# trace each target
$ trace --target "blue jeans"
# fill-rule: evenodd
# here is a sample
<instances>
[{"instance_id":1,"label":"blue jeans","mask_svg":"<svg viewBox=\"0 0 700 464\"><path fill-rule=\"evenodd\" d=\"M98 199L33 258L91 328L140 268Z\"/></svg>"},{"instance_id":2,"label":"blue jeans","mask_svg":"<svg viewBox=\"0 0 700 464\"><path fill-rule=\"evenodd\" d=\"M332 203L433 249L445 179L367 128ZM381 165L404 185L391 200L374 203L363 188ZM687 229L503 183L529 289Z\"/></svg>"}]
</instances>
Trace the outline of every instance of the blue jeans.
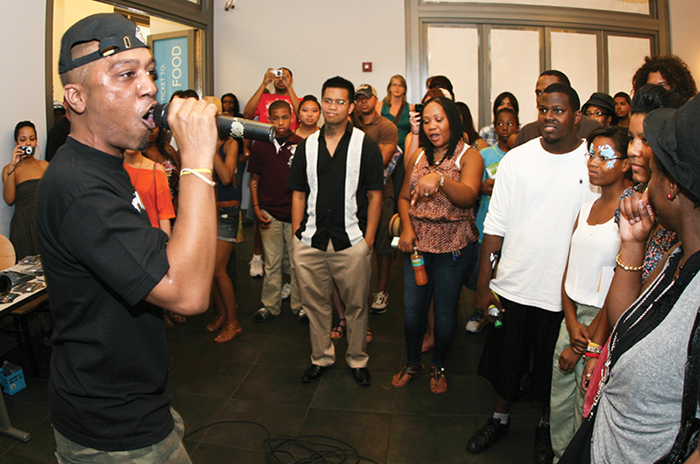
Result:
<instances>
[{"instance_id":1,"label":"blue jeans","mask_svg":"<svg viewBox=\"0 0 700 464\"><path fill-rule=\"evenodd\" d=\"M435 318L435 346L431 363L434 367L443 367L453 338L457 320L457 306L463 283L472 263L472 257L475 246L474 242L469 244L458 252L441 254L423 253L428 282L424 287L416 285L409 252L404 254L404 304L405 308L404 325L408 365L421 365L422 343L426 327L426 317L431 298L434 298Z\"/></svg>"}]
</instances>

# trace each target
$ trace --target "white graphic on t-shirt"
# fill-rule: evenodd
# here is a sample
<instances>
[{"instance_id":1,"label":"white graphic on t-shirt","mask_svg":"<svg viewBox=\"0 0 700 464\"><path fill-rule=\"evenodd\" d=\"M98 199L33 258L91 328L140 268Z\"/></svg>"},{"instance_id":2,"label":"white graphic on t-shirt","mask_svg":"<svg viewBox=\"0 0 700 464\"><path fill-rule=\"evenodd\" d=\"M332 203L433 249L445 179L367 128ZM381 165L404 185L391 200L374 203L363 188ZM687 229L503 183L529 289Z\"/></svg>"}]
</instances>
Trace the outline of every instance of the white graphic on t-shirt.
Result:
<instances>
[{"instance_id":1,"label":"white graphic on t-shirt","mask_svg":"<svg viewBox=\"0 0 700 464\"><path fill-rule=\"evenodd\" d=\"M134 191L134 197L131 202L133 207L140 213L145 212L145 207L144 207L139 195L138 196L138 192Z\"/></svg>"}]
</instances>

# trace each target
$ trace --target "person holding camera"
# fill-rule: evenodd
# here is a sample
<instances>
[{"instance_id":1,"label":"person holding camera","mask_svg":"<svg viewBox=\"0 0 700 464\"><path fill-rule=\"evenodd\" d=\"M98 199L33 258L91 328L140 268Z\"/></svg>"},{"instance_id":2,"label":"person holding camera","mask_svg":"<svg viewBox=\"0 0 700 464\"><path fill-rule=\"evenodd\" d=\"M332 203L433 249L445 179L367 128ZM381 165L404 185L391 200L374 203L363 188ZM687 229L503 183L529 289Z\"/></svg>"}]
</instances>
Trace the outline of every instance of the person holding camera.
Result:
<instances>
[{"instance_id":1,"label":"person holding camera","mask_svg":"<svg viewBox=\"0 0 700 464\"><path fill-rule=\"evenodd\" d=\"M36 194L39 181L47 168L48 162L35 158L37 143L37 137L35 125L29 121L21 121L16 126L14 131L15 145L10 163L3 168L3 193L6 203L11 206L15 204L15 211L10 224L10 239L15 249L15 253L18 260L30 255L35 255L39 253L36 231Z\"/></svg>"},{"instance_id":2,"label":"person holding camera","mask_svg":"<svg viewBox=\"0 0 700 464\"><path fill-rule=\"evenodd\" d=\"M293 76L290 69L282 67L277 69L268 68L259 87L247 103L243 111L244 118L252 120L257 117L259 122L269 123L270 105L277 100L283 100L289 103L292 109L292 115L290 129L295 132L299 124L297 116L299 111L300 100L293 89ZM248 219L255 219L253 257L250 262L250 277L262 277L264 273L263 262L263 248L259 225L252 211L252 205L248 209ZM245 140L242 158L247 159L250 154L250 140ZM270 93L268 87L272 83L274 93Z\"/></svg>"},{"instance_id":3,"label":"person holding camera","mask_svg":"<svg viewBox=\"0 0 700 464\"><path fill-rule=\"evenodd\" d=\"M255 93L249 100L245 106L243 114L246 119L254 119L256 116L260 122L268 123L269 111L269 107L275 100L286 100L291 106L293 111L292 116L291 130L294 131L298 126L297 114L298 114L300 100L297 96L293 88L293 80L292 72L287 68L282 67L277 69L268 68L261 84ZM274 93L267 93L267 88L272 83L274 88Z\"/></svg>"}]
</instances>

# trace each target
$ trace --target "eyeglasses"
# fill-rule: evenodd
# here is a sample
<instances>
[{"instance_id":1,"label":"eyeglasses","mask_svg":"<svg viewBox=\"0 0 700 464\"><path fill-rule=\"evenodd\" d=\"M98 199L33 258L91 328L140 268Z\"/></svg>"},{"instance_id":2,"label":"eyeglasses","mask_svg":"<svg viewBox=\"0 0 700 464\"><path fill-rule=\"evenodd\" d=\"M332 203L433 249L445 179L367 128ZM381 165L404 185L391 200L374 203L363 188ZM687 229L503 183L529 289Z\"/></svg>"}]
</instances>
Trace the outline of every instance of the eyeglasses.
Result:
<instances>
[{"instance_id":1,"label":"eyeglasses","mask_svg":"<svg viewBox=\"0 0 700 464\"><path fill-rule=\"evenodd\" d=\"M609 116L607 115L609 114L598 111L594 111L596 112L588 112L584 113L585 116L590 117L598 117Z\"/></svg>"},{"instance_id":2,"label":"eyeglasses","mask_svg":"<svg viewBox=\"0 0 700 464\"><path fill-rule=\"evenodd\" d=\"M330 105L334 104L338 106L344 106L348 104L348 102L342 99L332 100L334 99L327 98L323 98L322 101L325 105Z\"/></svg>"},{"instance_id":3,"label":"eyeglasses","mask_svg":"<svg viewBox=\"0 0 700 464\"><path fill-rule=\"evenodd\" d=\"M594 160L598 163L603 163L611 161L616 160L626 159L626 157L606 157L599 154L589 153L584 154L584 156L587 162Z\"/></svg>"}]
</instances>

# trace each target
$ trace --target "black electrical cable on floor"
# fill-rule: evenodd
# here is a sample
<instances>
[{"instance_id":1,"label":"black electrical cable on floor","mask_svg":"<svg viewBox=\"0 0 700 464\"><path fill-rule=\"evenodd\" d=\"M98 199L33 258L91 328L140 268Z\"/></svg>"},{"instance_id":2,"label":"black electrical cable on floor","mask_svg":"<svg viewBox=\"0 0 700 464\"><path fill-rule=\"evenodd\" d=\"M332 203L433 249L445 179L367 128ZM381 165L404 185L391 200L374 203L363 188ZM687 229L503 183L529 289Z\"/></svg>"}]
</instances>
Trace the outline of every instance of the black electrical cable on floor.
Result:
<instances>
[{"instance_id":1,"label":"black electrical cable on floor","mask_svg":"<svg viewBox=\"0 0 700 464\"><path fill-rule=\"evenodd\" d=\"M199 428L184 436L183 440L199 432L215 425L230 424L248 424L255 425L263 429L267 437L263 442L263 446L265 453L265 462L269 464L318 464L365 463L379 464L371 459L361 456L357 450L346 442L322 435L314 435L298 437L284 436L271 437L268 429L261 424L250 421L218 421Z\"/></svg>"}]
</instances>

